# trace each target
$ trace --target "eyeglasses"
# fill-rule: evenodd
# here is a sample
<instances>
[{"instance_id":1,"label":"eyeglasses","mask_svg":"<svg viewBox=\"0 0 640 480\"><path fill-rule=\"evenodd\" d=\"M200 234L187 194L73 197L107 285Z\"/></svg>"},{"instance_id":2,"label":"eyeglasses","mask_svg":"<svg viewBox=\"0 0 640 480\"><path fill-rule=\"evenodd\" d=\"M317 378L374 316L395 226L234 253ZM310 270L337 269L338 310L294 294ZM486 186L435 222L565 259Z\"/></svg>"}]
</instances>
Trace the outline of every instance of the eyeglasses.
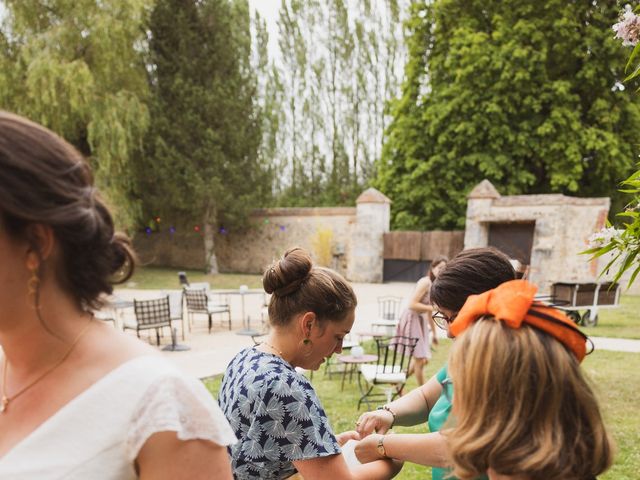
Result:
<instances>
[{"instance_id":1,"label":"eyeglasses","mask_svg":"<svg viewBox=\"0 0 640 480\"><path fill-rule=\"evenodd\" d=\"M432 317L437 326L443 330L447 330L448 324L454 321L457 315L457 312L450 317L446 315L440 311L434 311Z\"/></svg>"}]
</instances>

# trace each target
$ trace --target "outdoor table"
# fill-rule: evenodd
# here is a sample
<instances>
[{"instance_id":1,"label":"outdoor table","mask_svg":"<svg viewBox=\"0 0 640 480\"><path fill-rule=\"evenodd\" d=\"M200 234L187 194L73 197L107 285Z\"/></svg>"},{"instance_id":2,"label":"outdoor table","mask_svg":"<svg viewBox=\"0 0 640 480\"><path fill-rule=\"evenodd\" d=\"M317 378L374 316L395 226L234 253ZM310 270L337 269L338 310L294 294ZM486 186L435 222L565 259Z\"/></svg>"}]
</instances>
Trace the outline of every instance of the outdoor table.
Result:
<instances>
[{"instance_id":1,"label":"outdoor table","mask_svg":"<svg viewBox=\"0 0 640 480\"><path fill-rule=\"evenodd\" d=\"M124 310L134 307L134 302L130 300L127 300L117 296L113 296L108 299L105 306L113 312L116 325L116 327L122 330L124 325Z\"/></svg>"},{"instance_id":2,"label":"outdoor table","mask_svg":"<svg viewBox=\"0 0 640 480\"><path fill-rule=\"evenodd\" d=\"M329 374L329 378L331 378L332 374L336 373L340 373L344 372L344 368L342 371L332 371L331 367L336 366L332 362L332 356L327 358L325 366L325 375ZM352 347L359 345L360 343L349 340L344 340L342 346L343 351L349 350L350 351ZM346 369L346 363L342 366L345 367Z\"/></svg>"},{"instance_id":3,"label":"outdoor table","mask_svg":"<svg viewBox=\"0 0 640 480\"><path fill-rule=\"evenodd\" d=\"M161 349L164 351L187 351L191 349L191 347L187 345L177 343L177 330L175 327L171 327L171 344L167 345ZM183 326L182 333L184 339L184 324Z\"/></svg>"},{"instance_id":4,"label":"outdoor table","mask_svg":"<svg viewBox=\"0 0 640 480\"><path fill-rule=\"evenodd\" d=\"M346 365L345 370L344 368L341 384L341 392L344 387L344 383L348 370L349 374L349 382L353 381L352 380L353 372L357 369L358 365L377 361L378 357L376 355L368 354L364 354L359 356L347 355L342 355L338 356L338 360Z\"/></svg>"},{"instance_id":5,"label":"outdoor table","mask_svg":"<svg viewBox=\"0 0 640 480\"><path fill-rule=\"evenodd\" d=\"M251 329L250 321L250 317L245 316L245 296L248 295L257 295L255 294L266 295L263 289L257 289L239 288L235 290L212 290L212 293L216 294L231 295L240 295L241 299L241 308L242 320L244 328L236 333L239 335L256 336L261 333L256 330Z\"/></svg>"}]
</instances>

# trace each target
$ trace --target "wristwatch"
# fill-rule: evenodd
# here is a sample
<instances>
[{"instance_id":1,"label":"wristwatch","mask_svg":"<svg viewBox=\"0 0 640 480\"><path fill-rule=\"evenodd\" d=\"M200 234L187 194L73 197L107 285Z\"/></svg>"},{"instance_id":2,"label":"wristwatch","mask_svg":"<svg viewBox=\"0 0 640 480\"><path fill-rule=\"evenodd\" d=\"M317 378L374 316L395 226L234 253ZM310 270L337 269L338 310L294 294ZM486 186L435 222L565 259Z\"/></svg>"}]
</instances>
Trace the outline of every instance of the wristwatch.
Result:
<instances>
[{"instance_id":1,"label":"wristwatch","mask_svg":"<svg viewBox=\"0 0 640 480\"><path fill-rule=\"evenodd\" d=\"M384 441L384 437L385 436L381 435L378 441L377 446L377 450L380 456L384 458L389 458L386 453L386 452L383 441Z\"/></svg>"}]
</instances>

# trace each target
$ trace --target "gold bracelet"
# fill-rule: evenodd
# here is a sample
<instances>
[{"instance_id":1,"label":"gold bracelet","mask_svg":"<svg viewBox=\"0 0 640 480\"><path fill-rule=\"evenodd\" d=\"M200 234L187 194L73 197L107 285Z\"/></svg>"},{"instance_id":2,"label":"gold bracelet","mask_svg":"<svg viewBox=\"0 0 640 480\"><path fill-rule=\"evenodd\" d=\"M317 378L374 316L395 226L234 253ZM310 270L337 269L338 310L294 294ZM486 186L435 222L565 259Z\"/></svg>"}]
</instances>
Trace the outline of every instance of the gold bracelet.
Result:
<instances>
[{"instance_id":1,"label":"gold bracelet","mask_svg":"<svg viewBox=\"0 0 640 480\"><path fill-rule=\"evenodd\" d=\"M382 458L389 458L386 453L386 452L383 441L384 441L384 437L385 436L381 435L378 441L377 446L378 453L380 454Z\"/></svg>"}]
</instances>

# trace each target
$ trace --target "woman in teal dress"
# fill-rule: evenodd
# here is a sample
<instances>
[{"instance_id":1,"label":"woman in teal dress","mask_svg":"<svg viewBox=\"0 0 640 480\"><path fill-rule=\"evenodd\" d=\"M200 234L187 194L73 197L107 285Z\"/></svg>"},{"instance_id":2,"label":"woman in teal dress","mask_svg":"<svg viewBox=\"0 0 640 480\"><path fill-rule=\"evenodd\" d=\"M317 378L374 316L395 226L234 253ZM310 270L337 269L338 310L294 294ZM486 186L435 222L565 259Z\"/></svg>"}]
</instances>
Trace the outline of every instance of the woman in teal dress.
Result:
<instances>
[{"instance_id":1,"label":"woman in teal dress","mask_svg":"<svg viewBox=\"0 0 640 480\"><path fill-rule=\"evenodd\" d=\"M445 364L427 383L377 410L362 414L356 423L356 428L362 439L356 447L356 454L359 460L364 463L387 457L432 467L432 479L437 480L451 479L446 440L439 432L449 416L452 404L453 388ZM494 248L479 248L464 251L450 261L433 283L430 293L434 309L433 318L437 325L449 332L448 327L464 304L468 296L488 291L507 281L515 279L515 272L507 256ZM421 434L404 434L384 435L394 426L413 426L427 421L431 433Z\"/></svg>"}]
</instances>

